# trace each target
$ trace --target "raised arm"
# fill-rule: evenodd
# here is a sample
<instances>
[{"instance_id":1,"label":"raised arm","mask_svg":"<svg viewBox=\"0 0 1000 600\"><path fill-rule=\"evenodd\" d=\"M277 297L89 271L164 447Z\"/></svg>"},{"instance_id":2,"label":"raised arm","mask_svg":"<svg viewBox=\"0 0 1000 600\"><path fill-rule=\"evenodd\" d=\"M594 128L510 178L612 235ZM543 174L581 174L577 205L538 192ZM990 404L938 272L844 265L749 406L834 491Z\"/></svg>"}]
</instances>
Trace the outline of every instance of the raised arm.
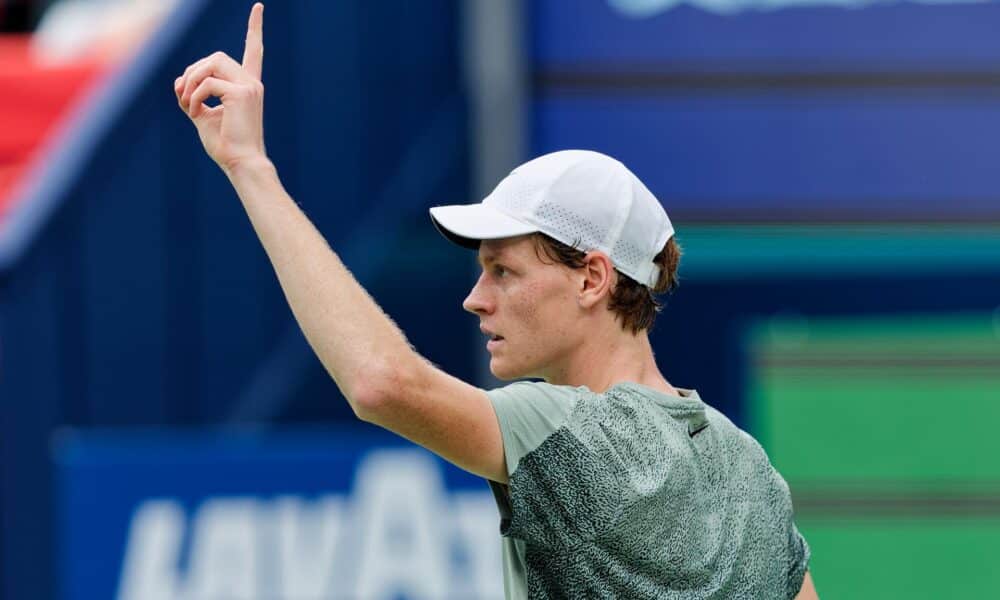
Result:
<instances>
[{"instance_id":1,"label":"raised arm","mask_svg":"<svg viewBox=\"0 0 1000 600\"><path fill-rule=\"evenodd\" d=\"M251 11L242 65L223 53L215 53L191 65L173 84L180 106L193 122L207 153L222 169L234 187L271 262L294 315L312 347L358 417L391 430L427 448L468 471L498 481L507 481L499 426L485 392L444 373L421 358L408 343L402 333L367 294L284 189L264 149L263 126L262 41L263 5L257 2ZM212 108L203 103L210 97L219 97L221 104Z\"/></svg>"}]
</instances>

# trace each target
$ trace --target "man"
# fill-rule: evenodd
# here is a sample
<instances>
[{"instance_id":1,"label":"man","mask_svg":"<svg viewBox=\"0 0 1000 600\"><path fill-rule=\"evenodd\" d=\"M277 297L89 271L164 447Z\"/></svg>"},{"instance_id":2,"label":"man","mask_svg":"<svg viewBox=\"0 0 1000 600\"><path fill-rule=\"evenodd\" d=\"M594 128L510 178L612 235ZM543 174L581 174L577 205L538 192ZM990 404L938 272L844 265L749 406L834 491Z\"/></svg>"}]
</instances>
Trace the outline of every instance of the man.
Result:
<instances>
[{"instance_id":1,"label":"man","mask_svg":"<svg viewBox=\"0 0 1000 600\"><path fill-rule=\"evenodd\" d=\"M669 219L655 198L621 163L595 152L573 151L552 154L518 167L481 205L432 208L434 222L452 241L478 248L482 274L463 306L480 317L494 374L503 379L537 377L545 383L520 382L488 393L446 374L422 359L351 275L285 191L264 151L262 127L262 4L253 5L242 64L218 52L193 64L174 82L179 104L192 120L207 151L229 177L275 269L294 314L319 358L360 418L390 429L490 482L500 507L504 549L504 578L507 597L724 598L815 598L806 568L810 552L793 524L788 489L757 444L691 391L674 388L657 369L647 335L657 306L651 292L673 288L680 254ZM222 104L211 108L203 103L214 95Z\"/></svg>"}]
</instances>

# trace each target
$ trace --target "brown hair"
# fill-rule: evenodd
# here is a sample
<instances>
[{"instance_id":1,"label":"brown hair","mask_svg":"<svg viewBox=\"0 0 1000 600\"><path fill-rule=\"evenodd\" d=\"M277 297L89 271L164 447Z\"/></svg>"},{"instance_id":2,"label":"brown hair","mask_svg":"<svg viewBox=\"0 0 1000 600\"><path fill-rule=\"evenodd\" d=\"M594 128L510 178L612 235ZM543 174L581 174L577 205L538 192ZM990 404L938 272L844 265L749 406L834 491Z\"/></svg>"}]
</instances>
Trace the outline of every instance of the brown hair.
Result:
<instances>
[{"instance_id":1,"label":"brown hair","mask_svg":"<svg viewBox=\"0 0 1000 600\"><path fill-rule=\"evenodd\" d=\"M619 318L623 329L631 330L633 334L652 329L656 314L662 310L662 303L656 295L670 293L679 285L678 268L682 252L680 246L672 236L660 252L654 258L654 262L661 270L656 285L650 288L619 272L617 284L612 289L608 308ZM539 253L539 249L551 260L574 269L583 267L586 253L574 247L560 242L544 234L537 233L533 236L536 241L535 249L539 259L544 261Z\"/></svg>"}]
</instances>

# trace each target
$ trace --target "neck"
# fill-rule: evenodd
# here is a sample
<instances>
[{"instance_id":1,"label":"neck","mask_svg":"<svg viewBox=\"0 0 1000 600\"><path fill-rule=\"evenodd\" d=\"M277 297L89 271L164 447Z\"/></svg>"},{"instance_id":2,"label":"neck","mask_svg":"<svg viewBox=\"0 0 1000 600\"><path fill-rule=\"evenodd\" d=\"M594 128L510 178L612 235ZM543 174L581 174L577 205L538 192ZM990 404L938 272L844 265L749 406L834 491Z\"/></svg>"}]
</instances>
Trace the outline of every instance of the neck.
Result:
<instances>
[{"instance_id":1,"label":"neck","mask_svg":"<svg viewBox=\"0 0 1000 600\"><path fill-rule=\"evenodd\" d=\"M552 369L544 378L547 382L558 385L586 386L594 392L602 393L617 383L630 382L641 384L672 395L679 395L677 391L663 376L656 364L647 333L642 331L635 335L621 329L619 323L615 321L598 336L591 335L559 366Z\"/></svg>"}]
</instances>

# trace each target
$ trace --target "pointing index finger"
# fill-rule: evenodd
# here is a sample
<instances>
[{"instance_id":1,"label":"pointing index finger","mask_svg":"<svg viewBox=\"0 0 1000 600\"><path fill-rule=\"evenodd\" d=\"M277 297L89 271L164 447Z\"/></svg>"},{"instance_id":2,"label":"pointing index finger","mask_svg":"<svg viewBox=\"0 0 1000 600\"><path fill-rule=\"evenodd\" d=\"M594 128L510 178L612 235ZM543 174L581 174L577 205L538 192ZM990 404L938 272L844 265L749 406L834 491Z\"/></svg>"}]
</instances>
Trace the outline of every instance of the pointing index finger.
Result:
<instances>
[{"instance_id":1,"label":"pointing index finger","mask_svg":"<svg viewBox=\"0 0 1000 600\"><path fill-rule=\"evenodd\" d=\"M253 5L250 13L245 48L242 65L249 74L260 81L262 73L263 51L263 37L262 33L263 23L263 11L264 7L262 3L258 2Z\"/></svg>"}]
</instances>

